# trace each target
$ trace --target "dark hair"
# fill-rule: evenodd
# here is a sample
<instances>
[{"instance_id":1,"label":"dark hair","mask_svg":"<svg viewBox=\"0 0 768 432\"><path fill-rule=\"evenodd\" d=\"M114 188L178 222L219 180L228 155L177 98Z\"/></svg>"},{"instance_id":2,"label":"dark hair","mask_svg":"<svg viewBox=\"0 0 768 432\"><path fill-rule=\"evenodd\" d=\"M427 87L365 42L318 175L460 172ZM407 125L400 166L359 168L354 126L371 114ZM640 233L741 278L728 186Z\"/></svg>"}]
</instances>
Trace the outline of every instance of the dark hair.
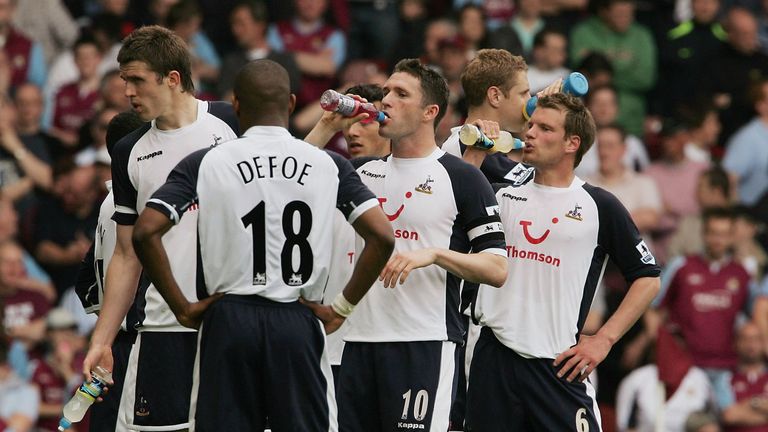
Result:
<instances>
[{"instance_id":1,"label":"dark hair","mask_svg":"<svg viewBox=\"0 0 768 432\"><path fill-rule=\"evenodd\" d=\"M383 89L379 85L375 84L360 84L354 86L347 89L345 93L352 94L365 98L369 102L375 102L383 100Z\"/></svg>"},{"instance_id":2,"label":"dark hair","mask_svg":"<svg viewBox=\"0 0 768 432\"><path fill-rule=\"evenodd\" d=\"M523 57L512 55L509 51L501 49L481 49L477 54L475 58L468 63L461 75L461 81L467 104L471 107L481 106L486 99L487 89L493 86L497 87L507 96L513 85L512 78L517 71L527 71L527 66Z\"/></svg>"},{"instance_id":3,"label":"dark hair","mask_svg":"<svg viewBox=\"0 0 768 432\"><path fill-rule=\"evenodd\" d=\"M237 10L241 8L246 8L249 12L252 19L257 22L268 22L268 14L267 9L265 5L262 1L248 0L242 0L237 3L232 9L233 14Z\"/></svg>"},{"instance_id":4,"label":"dark hair","mask_svg":"<svg viewBox=\"0 0 768 432\"><path fill-rule=\"evenodd\" d=\"M0 334L0 366L8 363L9 342L5 336L4 330L1 336ZM0 329L2 326L0 323ZM2 305L1 301L0 305Z\"/></svg>"},{"instance_id":5,"label":"dark hair","mask_svg":"<svg viewBox=\"0 0 768 432\"><path fill-rule=\"evenodd\" d=\"M181 0L169 9L166 19L166 23L167 27L172 29L178 25L186 22L196 17L202 16L201 9L195 0Z\"/></svg>"},{"instance_id":6,"label":"dark hair","mask_svg":"<svg viewBox=\"0 0 768 432\"><path fill-rule=\"evenodd\" d=\"M106 134L106 146L111 157L115 144L127 135L145 124L134 111L126 111L116 114L110 121L107 127Z\"/></svg>"},{"instance_id":7,"label":"dark hair","mask_svg":"<svg viewBox=\"0 0 768 432\"><path fill-rule=\"evenodd\" d=\"M731 183L727 172L719 165L713 165L712 167L700 174L701 181L706 181L709 187L720 190L726 198L730 197L731 189Z\"/></svg>"},{"instance_id":8,"label":"dark hair","mask_svg":"<svg viewBox=\"0 0 768 432\"><path fill-rule=\"evenodd\" d=\"M593 144L595 139L596 129L595 123L591 114L584 104L579 98L572 95L560 93L550 95L538 98L537 107L553 109L566 112L564 128L566 137L577 135L580 139L580 145L575 154L574 167L577 167L581 161L583 156Z\"/></svg>"},{"instance_id":9,"label":"dark hair","mask_svg":"<svg viewBox=\"0 0 768 432\"><path fill-rule=\"evenodd\" d=\"M449 90L445 79L436 71L425 66L417 59L404 59L395 64L394 73L406 73L418 79L420 83L423 95L422 104L425 107L432 104L436 104L439 110L434 122L435 129L447 111Z\"/></svg>"},{"instance_id":10,"label":"dark hair","mask_svg":"<svg viewBox=\"0 0 768 432\"><path fill-rule=\"evenodd\" d=\"M536 34L533 40L533 48L541 47L545 45L547 36L554 35L558 35L567 41L568 41L566 34L559 30L552 28L544 28Z\"/></svg>"},{"instance_id":11,"label":"dark hair","mask_svg":"<svg viewBox=\"0 0 768 432\"><path fill-rule=\"evenodd\" d=\"M576 69L589 77L604 72L609 73L612 77L614 74L614 69L609 59L603 54L596 52L589 52L579 63Z\"/></svg>"},{"instance_id":12,"label":"dark hair","mask_svg":"<svg viewBox=\"0 0 768 432\"><path fill-rule=\"evenodd\" d=\"M91 34L99 33L104 34L111 44L119 42L122 37L122 21L120 17L111 13L104 12L93 16L89 30Z\"/></svg>"},{"instance_id":13,"label":"dark hair","mask_svg":"<svg viewBox=\"0 0 768 432\"><path fill-rule=\"evenodd\" d=\"M178 36L171 31L160 26L153 25L140 28L134 31L124 40L117 59L121 66L134 61L138 61L146 63L150 70L158 74L158 83L173 70L177 71L181 78L182 89L186 92L194 92L194 85L192 79L190 54L186 43Z\"/></svg>"},{"instance_id":14,"label":"dark hair","mask_svg":"<svg viewBox=\"0 0 768 432\"><path fill-rule=\"evenodd\" d=\"M617 99L618 95L618 91L613 85L607 84L603 84L589 89L588 93L584 97L584 101L585 105L589 106L592 102L594 98L599 92L604 91L611 91Z\"/></svg>"},{"instance_id":15,"label":"dark hair","mask_svg":"<svg viewBox=\"0 0 768 432\"><path fill-rule=\"evenodd\" d=\"M759 216L749 207L742 204L740 205L735 205L732 209L734 215L734 219L744 220L745 221L752 224L758 224L760 221Z\"/></svg>"},{"instance_id":16,"label":"dark hair","mask_svg":"<svg viewBox=\"0 0 768 432\"><path fill-rule=\"evenodd\" d=\"M78 38L73 45L72 52L74 53L81 47L87 45L93 45L100 53L100 47L96 39L90 33L85 33Z\"/></svg>"},{"instance_id":17,"label":"dark hair","mask_svg":"<svg viewBox=\"0 0 768 432\"><path fill-rule=\"evenodd\" d=\"M714 207L710 208L707 208L702 211L702 223L705 230L709 221L715 219L726 219L732 222L735 218L735 215L732 209L725 207Z\"/></svg>"},{"instance_id":18,"label":"dark hair","mask_svg":"<svg viewBox=\"0 0 768 432\"><path fill-rule=\"evenodd\" d=\"M695 104L694 103L683 105L678 108L678 117L688 130L697 129L702 126L710 113L717 112L717 110L713 104L704 100L697 100Z\"/></svg>"}]
</instances>

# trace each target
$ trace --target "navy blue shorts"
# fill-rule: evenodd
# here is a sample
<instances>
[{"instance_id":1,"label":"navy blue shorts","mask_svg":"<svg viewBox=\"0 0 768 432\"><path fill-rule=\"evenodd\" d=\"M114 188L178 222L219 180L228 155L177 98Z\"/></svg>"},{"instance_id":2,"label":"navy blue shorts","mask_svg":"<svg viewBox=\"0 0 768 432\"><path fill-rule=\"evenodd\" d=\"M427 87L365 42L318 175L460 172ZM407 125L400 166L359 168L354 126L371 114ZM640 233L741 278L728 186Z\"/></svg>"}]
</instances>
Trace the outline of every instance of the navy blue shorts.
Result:
<instances>
[{"instance_id":1,"label":"navy blue shorts","mask_svg":"<svg viewBox=\"0 0 768 432\"><path fill-rule=\"evenodd\" d=\"M314 432L336 430L336 406L331 367L325 352L325 334L320 322L308 308L297 302L279 303L255 295L249 296L227 295L208 308L200 332L199 349L190 415L193 419L190 430L201 432L226 431L263 431L268 417L271 430Z\"/></svg>"},{"instance_id":2,"label":"navy blue shorts","mask_svg":"<svg viewBox=\"0 0 768 432\"><path fill-rule=\"evenodd\" d=\"M94 432L111 431L116 430L118 414L125 376L130 352L136 338L135 331L130 333L121 329L116 336L112 346L113 366L112 375L114 383L109 389L109 392L103 396L103 402L92 405L90 416L89 431Z\"/></svg>"},{"instance_id":3,"label":"navy blue shorts","mask_svg":"<svg viewBox=\"0 0 768 432\"><path fill-rule=\"evenodd\" d=\"M188 331L178 332L165 332L143 331L138 334L131 350L120 404L119 423L129 430L150 431L174 431L188 428L190 397L192 387L192 375L197 343L197 333Z\"/></svg>"},{"instance_id":4,"label":"navy blue shorts","mask_svg":"<svg viewBox=\"0 0 768 432\"><path fill-rule=\"evenodd\" d=\"M396 342L376 343L346 342L341 364L337 391L339 407L339 432L385 432L418 430L444 432L448 430L449 414L456 387L456 344L452 342L432 341L415 342Z\"/></svg>"},{"instance_id":5,"label":"navy blue shorts","mask_svg":"<svg viewBox=\"0 0 768 432\"><path fill-rule=\"evenodd\" d=\"M556 375L558 369L552 366L553 359L527 359L500 343L491 330L484 326L475 347L468 379L466 432L568 431L589 432L600 431L600 416L595 398L595 391L591 384L574 382L570 383Z\"/></svg>"}]
</instances>

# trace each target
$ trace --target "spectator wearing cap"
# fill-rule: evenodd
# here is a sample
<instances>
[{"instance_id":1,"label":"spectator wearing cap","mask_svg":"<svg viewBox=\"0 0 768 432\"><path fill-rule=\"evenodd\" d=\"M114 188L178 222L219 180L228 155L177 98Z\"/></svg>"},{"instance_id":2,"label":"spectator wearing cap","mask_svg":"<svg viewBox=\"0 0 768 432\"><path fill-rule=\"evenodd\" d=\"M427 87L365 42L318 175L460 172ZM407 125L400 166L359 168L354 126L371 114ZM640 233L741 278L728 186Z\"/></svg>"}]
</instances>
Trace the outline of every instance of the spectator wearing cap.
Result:
<instances>
[{"instance_id":1,"label":"spectator wearing cap","mask_svg":"<svg viewBox=\"0 0 768 432\"><path fill-rule=\"evenodd\" d=\"M27 432L32 431L38 416L39 397L34 387L24 381L14 373L8 361L9 347L6 339L0 336L0 431Z\"/></svg>"},{"instance_id":2,"label":"spectator wearing cap","mask_svg":"<svg viewBox=\"0 0 768 432\"><path fill-rule=\"evenodd\" d=\"M47 432L56 432L64 403L81 382L82 378L80 373L86 344L85 338L78 333L76 319L70 312L62 308L55 308L49 312L46 322L46 342L49 348L42 358L37 359L32 362L33 372L31 382L37 389L40 397L39 415L37 425L39 430ZM88 430L87 424L80 423L78 427L82 427L83 431Z\"/></svg>"},{"instance_id":3,"label":"spectator wearing cap","mask_svg":"<svg viewBox=\"0 0 768 432\"><path fill-rule=\"evenodd\" d=\"M650 31L643 26L634 22L635 7L633 0L606 0L599 3L597 17L590 18L575 27L571 35L571 60L575 65L591 52L598 52L604 54L610 60L614 70L613 85L618 89L620 107L618 121L630 134L643 135L643 124L646 112L645 93L653 87L656 81L656 46Z\"/></svg>"},{"instance_id":4,"label":"spectator wearing cap","mask_svg":"<svg viewBox=\"0 0 768 432\"><path fill-rule=\"evenodd\" d=\"M685 156L684 149L688 139L688 134L684 126L675 120L669 119L664 122L661 133L662 149L662 158L652 164L645 170L645 174L652 178L656 183L662 197L663 211L654 237L657 248L655 253L656 259L663 263L667 261L667 244L677 228L681 219L687 216L696 214L700 211L696 196L699 175L708 168L707 164L688 160Z\"/></svg>"},{"instance_id":5,"label":"spectator wearing cap","mask_svg":"<svg viewBox=\"0 0 768 432\"><path fill-rule=\"evenodd\" d=\"M230 26L231 32L238 44L238 49L231 52L224 58L221 69L221 73L216 89L217 94L224 99L229 99L236 74L240 68L250 61L260 59L268 59L276 62L285 68L289 75L292 94L297 94L300 88L301 74L292 54L284 52L278 52L271 48L266 38L266 34L268 23L267 10L264 3L251 0L239 2L232 10L230 14Z\"/></svg>"},{"instance_id":6,"label":"spectator wearing cap","mask_svg":"<svg viewBox=\"0 0 768 432\"><path fill-rule=\"evenodd\" d=\"M751 206L755 205L768 190L768 78L760 81L752 87L751 96L756 114L751 120L734 134L728 142L723 162L724 168L736 177L738 186L738 195L741 202L746 205Z\"/></svg>"}]
</instances>

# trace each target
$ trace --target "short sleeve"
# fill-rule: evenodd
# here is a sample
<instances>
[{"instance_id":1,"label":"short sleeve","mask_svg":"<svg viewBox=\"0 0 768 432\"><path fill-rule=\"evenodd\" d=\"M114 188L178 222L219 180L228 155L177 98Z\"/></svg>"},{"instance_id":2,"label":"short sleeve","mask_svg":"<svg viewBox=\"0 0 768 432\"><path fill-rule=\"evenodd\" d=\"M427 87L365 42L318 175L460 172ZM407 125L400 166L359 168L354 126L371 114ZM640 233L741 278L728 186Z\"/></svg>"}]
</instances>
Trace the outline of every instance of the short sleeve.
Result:
<instances>
[{"instance_id":1,"label":"short sleeve","mask_svg":"<svg viewBox=\"0 0 768 432\"><path fill-rule=\"evenodd\" d=\"M660 273L660 268L656 263L655 258L646 243L641 237L637 228L626 209L615 196L604 190L590 185L584 185L585 189L595 201L599 212L599 224L598 243L608 254L612 260L620 270L626 280L630 284L635 280L642 277L658 277Z\"/></svg>"},{"instance_id":2,"label":"short sleeve","mask_svg":"<svg viewBox=\"0 0 768 432\"><path fill-rule=\"evenodd\" d=\"M334 152L325 151L336 163L338 170L338 178L339 180L337 198L337 208L342 212L349 223L353 223L360 215L369 209L378 205L378 201L375 196L362 182L359 176L350 162Z\"/></svg>"},{"instance_id":3,"label":"short sleeve","mask_svg":"<svg viewBox=\"0 0 768 432\"><path fill-rule=\"evenodd\" d=\"M200 166L205 155L214 147L202 149L192 153L180 161L168 176L167 180L152 196L147 202L147 206L159 211L167 216L174 224L178 224L182 216L190 206L198 202L196 187Z\"/></svg>"},{"instance_id":4,"label":"short sleeve","mask_svg":"<svg viewBox=\"0 0 768 432\"><path fill-rule=\"evenodd\" d=\"M131 133L119 141L115 146L112 156L111 170L112 176L112 183L115 205L115 212L112 218L118 225L133 225L138 217L137 209L138 193L136 186L132 183L129 173L129 168L130 154L137 139L146 132L149 126L147 125Z\"/></svg>"},{"instance_id":5,"label":"short sleeve","mask_svg":"<svg viewBox=\"0 0 768 432\"><path fill-rule=\"evenodd\" d=\"M493 190L489 182L478 169L451 155L446 155L440 158L440 162L445 166L450 176L454 194L459 214L457 220L467 234L473 252L487 252L506 256L504 231L499 214L499 207Z\"/></svg>"}]
</instances>

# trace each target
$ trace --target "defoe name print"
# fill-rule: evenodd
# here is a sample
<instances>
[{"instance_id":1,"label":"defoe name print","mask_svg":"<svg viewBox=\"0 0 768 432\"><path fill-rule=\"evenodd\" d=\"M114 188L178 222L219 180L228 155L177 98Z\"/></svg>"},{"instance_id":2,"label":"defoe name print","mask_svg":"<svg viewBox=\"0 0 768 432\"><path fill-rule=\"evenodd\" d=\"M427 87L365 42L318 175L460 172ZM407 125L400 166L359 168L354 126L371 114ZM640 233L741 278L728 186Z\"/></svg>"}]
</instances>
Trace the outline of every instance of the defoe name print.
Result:
<instances>
[{"instance_id":1,"label":"defoe name print","mask_svg":"<svg viewBox=\"0 0 768 432\"><path fill-rule=\"evenodd\" d=\"M269 156L265 157L259 156L255 156L250 160L245 160L237 163L236 166L245 185L256 179L271 179L276 176L281 176L287 180L295 180L299 185L304 185L305 177L309 175L309 169L313 166L304 162L302 167L299 162L293 157L289 156L284 159L280 160L278 156Z\"/></svg>"}]
</instances>

